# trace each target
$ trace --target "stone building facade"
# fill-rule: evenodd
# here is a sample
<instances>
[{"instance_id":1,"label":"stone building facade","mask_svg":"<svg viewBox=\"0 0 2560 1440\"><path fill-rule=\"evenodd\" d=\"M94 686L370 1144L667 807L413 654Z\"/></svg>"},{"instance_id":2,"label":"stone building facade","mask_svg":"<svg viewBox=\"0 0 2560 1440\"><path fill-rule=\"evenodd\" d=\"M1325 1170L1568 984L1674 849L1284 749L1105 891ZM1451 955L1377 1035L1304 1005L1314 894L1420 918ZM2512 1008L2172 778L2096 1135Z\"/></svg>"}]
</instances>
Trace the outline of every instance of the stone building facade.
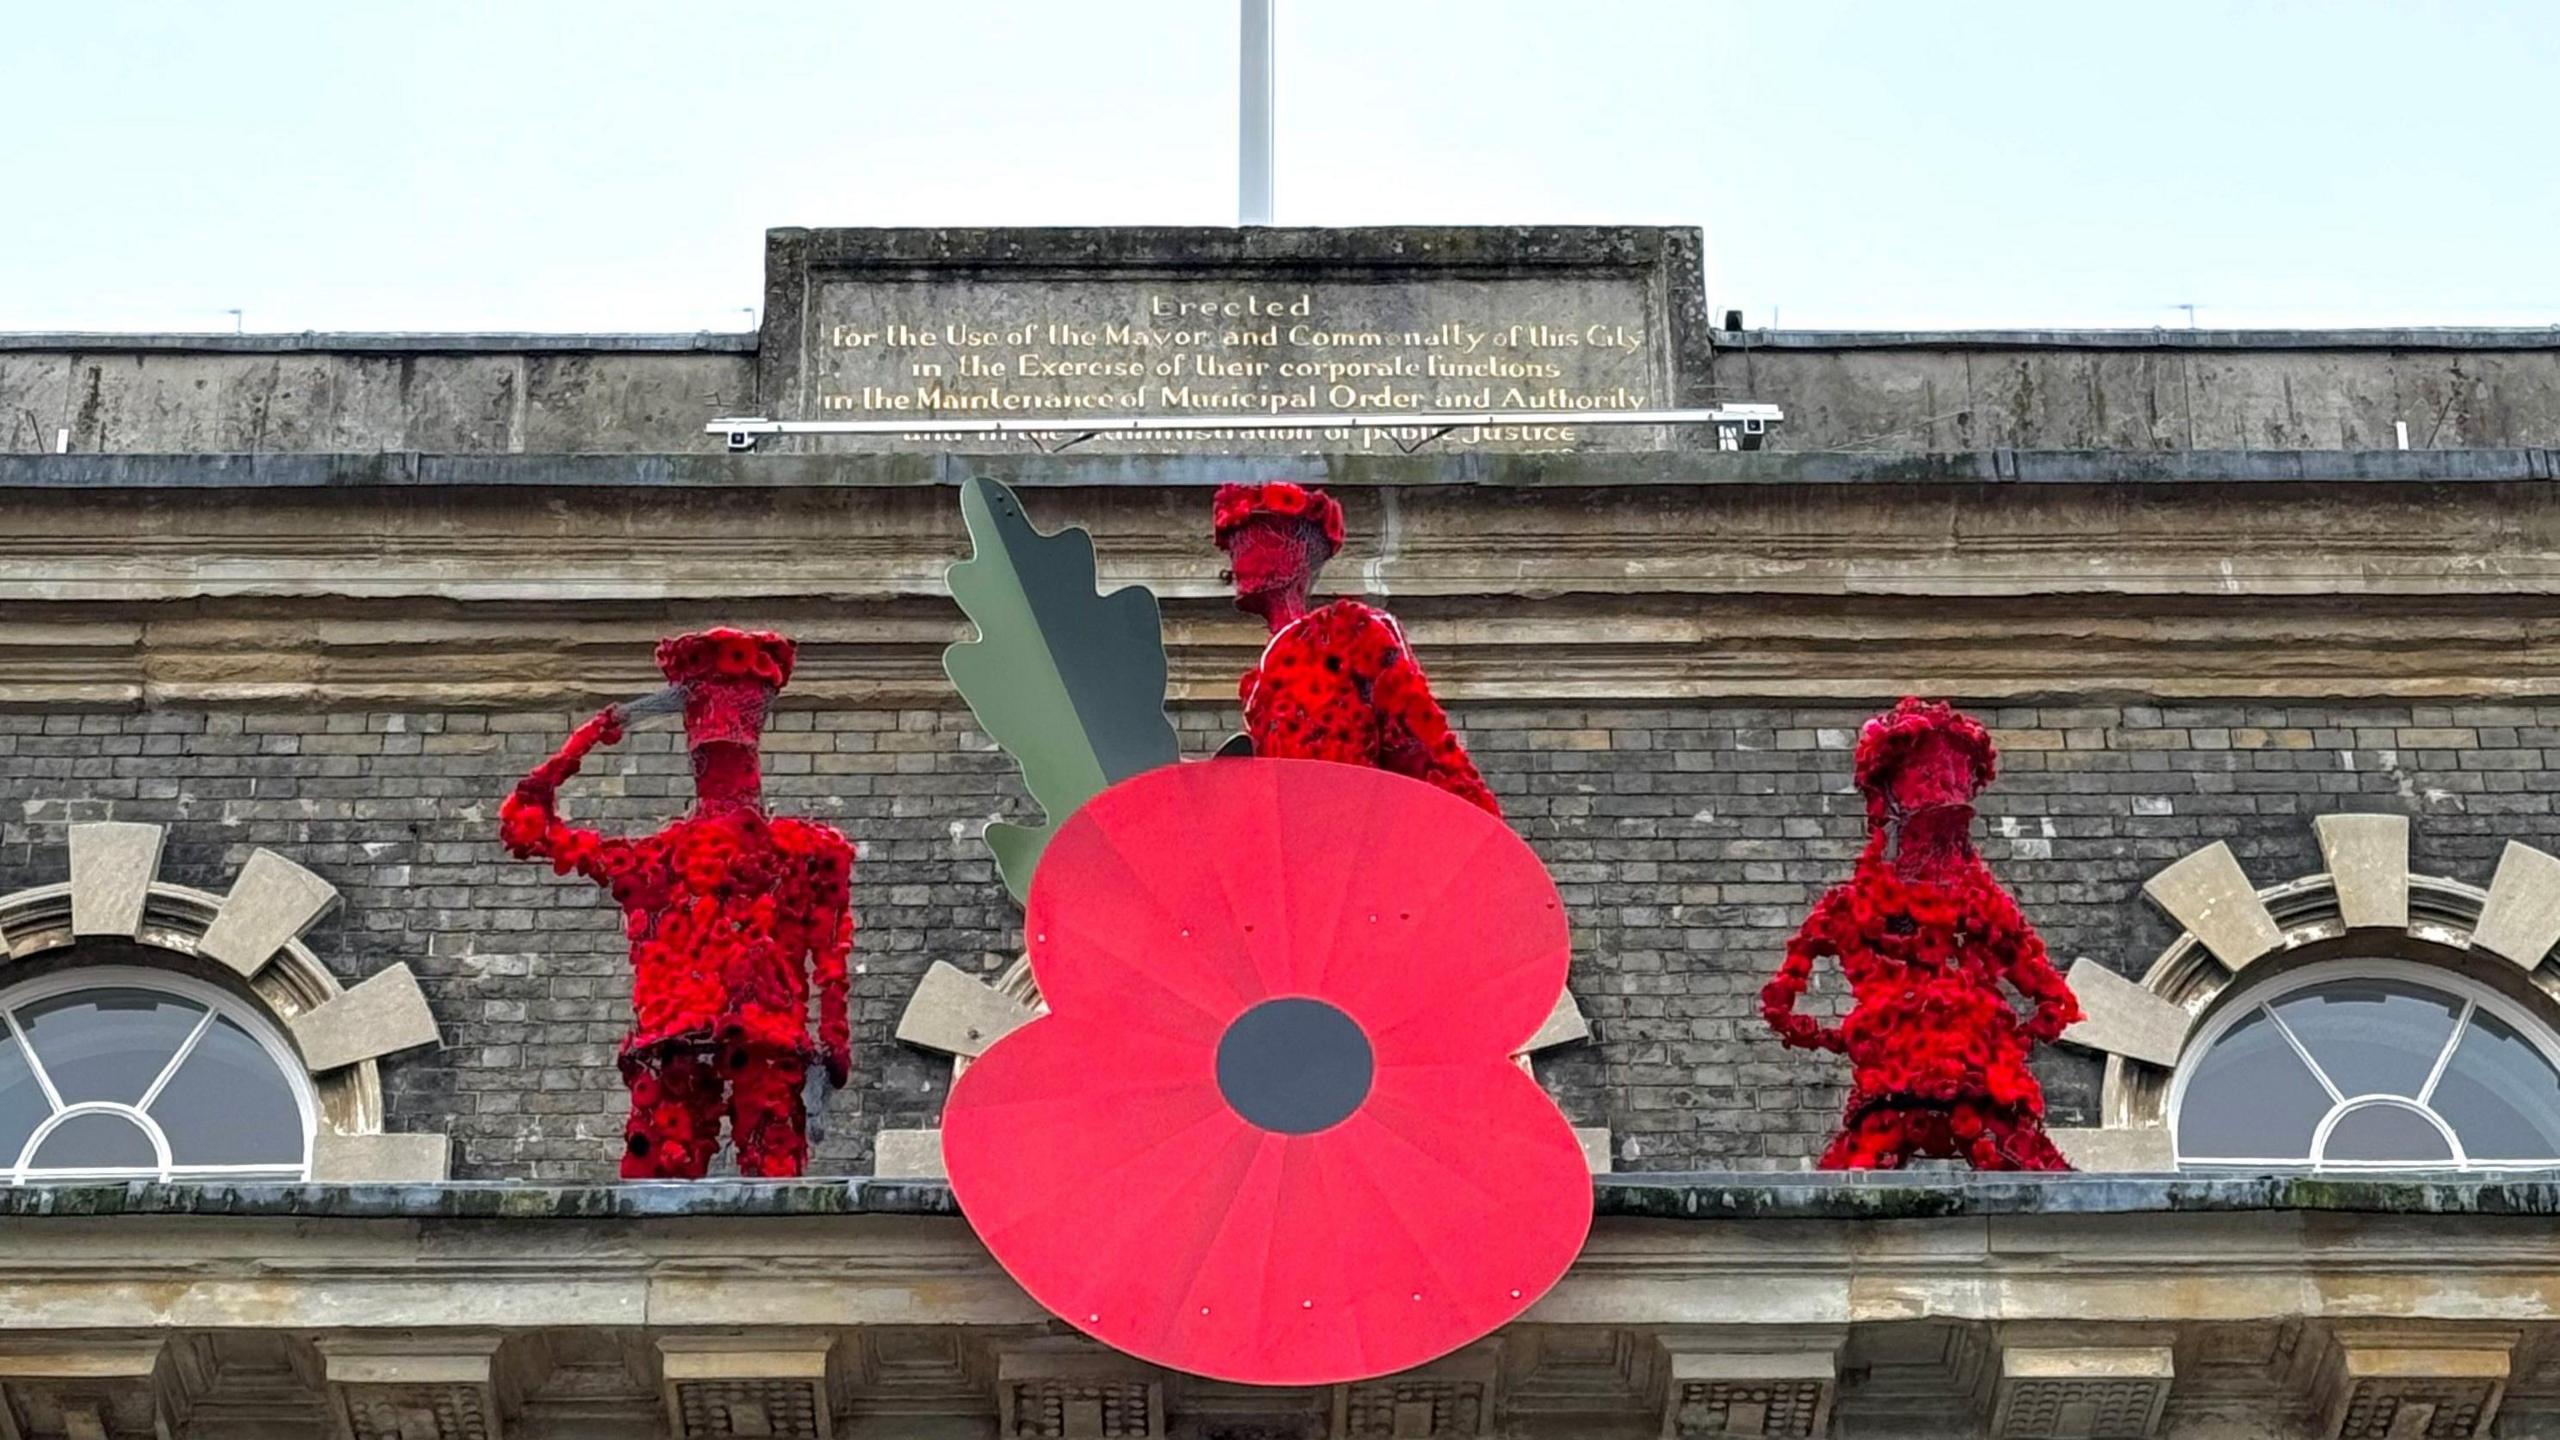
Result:
<instances>
[{"instance_id":1,"label":"stone building facade","mask_svg":"<svg viewBox=\"0 0 2560 1440\"><path fill-rule=\"evenodd\" d=\"M2560 1031L2560 813L2560 508L2560 344L2544 332L1854 335L1710 331L1703 394L1780 404L1787 418L1759 451L1045 454L1024 446L727 454L708 420L757 411L757 337L0 337L0 805L0 988L155 967L270 1014L328 1137L290 1174L0 1194L0 1435L401 1435L1557 1435L2450 1436L2559 1433L2560 1289L2540 1177L2249 1178L2175 1150L2176 1097L2232 1016L2335 963L2435 976L2466 1008ZM1574 918L1577 1015L1532 1063L1607 1170L1592 1250L1530 1320L1424 1374L1330 1392L1256 1394L1155 1373L1077 1343L993 1269L930 1174L954 1045L916 997L940 966L969 979L949 1003L1018 1012L1019 917L978 836L1029 802L938 671L965 626L940 577L967 550L952 485L978 473L1013 484L1040 525L1090 527L1106 578L1160 594L1186 752L1204 755L1238 724L1232 686L1261 638L1222 598L1206 487L1253 477L1324 482L1347 504L1354 538L1328 580L1396 609L1510 818L1554 873ZM651 687L650 640L717 621L792 632L804 658L765 739L768 795L856 838L855 1083L829 1104L811 1173L859 1182L616 1192L625 947L600 894L498 850L497 801L586 714ZM2078 984L2092 1019L2037 1061L2074 1158L2108 1179L1836 1185L1803 1174L1837 1116L1844 1073L1767 1035L1756 993L1813 896L1846 873L1864 830L1848 753L1861 720L1907 691L1950 696L1994 726L2003 773L1982 804L1981 846ZM644 728L566 788L569 813L612 830L652 829L689 793L674 735Z\"/></svg>"},{"instance_id":2,"label":"stone building facade","mask_svg":"<svg viewBox=\"0 0 2560 1440\"><path fill-rule=\"evenodd\" d=\"M414 970L442 1029L444 1048L385 1061L389 1129L450 1133L455 1179L568 1183L612 1178L624 1099L611 1057L629 1017L622 936L599 893L506 858L493 841L494 802L584 711L368 709L193 709L0 713L0 749L13 780L0 894L60 880L70 824L105 819L167 826L161 877L218 893L256 848L284 854L328 877L345 902L304 938L350 985L394 959ZM1577 918L1576 993L1592 1038L1542 1055L1539 1073L1577 1124L1610 1127L1620 1171L1801 1170L1838 1119L1840 1074L1777 1045L1757 1021L1757 990L1812 897L1844 873L1865 832L1846 768L1861 706L1623 702L1461 705L1459 720L1508 813L1548 862ZM1984 848L2063 962L2083 955L2137 977L2178 929L2140 894L2146 878L2219 839L2257 876L2286 877L2322 870L2311 817L2350 810L2410 815L2413 870L2487 883L2510 839L2560 852L2547 750L2560 749L2560 706L2519 703L2385 705L2194 703L1989 705L2005 767L1984 808ZM1016 958L1020 920L968 826L1021 810L1018 781L961 709L784 709L767 741L768 792L778 806L827 818L861 839L855 1028L859 1079L829 1108L815 1171L871 1174L873 1133L933 1125L950 1077L948 1062L895 1040L898 1018L933 960L993 979ZM690 784L672 734L644 732L572 790L572 813L607 828L643 832L683 805ZM2099 1123L2095 1058L2056 1051L2042 1062L2058 1125ZM1236 728L1231 708L1204 704L1183 716L1191 748L1205 750Z\"/></svg>"}]
</instances>

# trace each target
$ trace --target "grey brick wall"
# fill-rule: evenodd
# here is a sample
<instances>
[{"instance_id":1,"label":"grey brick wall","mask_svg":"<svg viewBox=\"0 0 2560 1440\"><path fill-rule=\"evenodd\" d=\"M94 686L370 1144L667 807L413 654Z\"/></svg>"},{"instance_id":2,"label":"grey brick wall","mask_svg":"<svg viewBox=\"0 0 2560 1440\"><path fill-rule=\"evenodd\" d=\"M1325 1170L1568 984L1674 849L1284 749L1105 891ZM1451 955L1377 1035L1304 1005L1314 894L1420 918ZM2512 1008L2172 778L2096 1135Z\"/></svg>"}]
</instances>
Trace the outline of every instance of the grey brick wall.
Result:
<instances>
[{"instance_id":1,"label":"grey brick wall","mask_svg":"<svg viewBox=\"0 0 2560 1440\"><path fill-rule=\"evenodd\" d=\"M567 714L0 713L0 892L62 879L66 823L108 818L169 824L165 878L219 890L254 846L278 848L340 885L348 903L311 939L347 979L400 959L418 970L450 1045L385 1065L395 1128L449 1129L462 1178L568 1180L610 1176L617 1157L622 1095L610 1062L626 1013L621 937L600 892L504 857L491 836L498 797L580 717ZM1780 1050L1759 1027L1755 992L1811 898L1845 873L1863 831L1847 751L1869 707L1463 707L1458 718L1513 818L1554 869L1578 927L1574 986L1594 1024L1595 1042L1543 1056L1539 1069L1575 1121L1613 1126L1622 1169L1797 1168L1818 1147L1840 1098L1838 1060ZM2560 849L2549 762L2560 749L2560 706L2096 707L1979 709L2001 731L2005 773L1984 804L1984 848L2063 962L2082 953L2137 973L2173 936L2138 893L2143 878L2201 843L2226 838L2261 883L2320 868L2308 817L2336 809L2414 814L2414 868L2484 883L2507 837ZM837 822L859 840L855 1087L835 1098L814 1169L866 1172L875 1129L933 1123L948 1067L889 1038L914 980L933 958L989 975L1014 954L1017 918L975 836L985 819L1024 808L1008 765L960 712L782 710L767 740L768 791L777 808ZM566 790L572 814L608 827L642 832L681 808L690 787L673 732L639 732ZM2062 1053L2044 1060L2058 1123L2092 1120L2096 1065ZM1199 710L1182 717L1195 753L1232 730L1233 715Z\"/></svg>"}]
</instances>

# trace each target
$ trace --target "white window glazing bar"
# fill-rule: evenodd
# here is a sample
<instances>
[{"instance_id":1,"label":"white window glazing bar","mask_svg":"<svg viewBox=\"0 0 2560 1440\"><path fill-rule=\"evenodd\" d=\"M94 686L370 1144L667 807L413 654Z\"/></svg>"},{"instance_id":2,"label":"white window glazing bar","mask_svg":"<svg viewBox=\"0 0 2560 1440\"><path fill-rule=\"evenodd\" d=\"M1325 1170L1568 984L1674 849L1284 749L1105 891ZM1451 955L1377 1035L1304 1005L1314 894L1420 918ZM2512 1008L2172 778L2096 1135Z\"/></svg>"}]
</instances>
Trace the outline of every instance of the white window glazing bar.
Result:
<instances>
[{"instance_id":1,"label":"white window glazing bar","mask_svg":"<svg viewBox=\"0 0 2560 1440\"><path fill-rule=\"evenodd\" d=\"M2466 997L2464 1007L2448 1040L2436 1059L2416 1098L2419 1104L2433 1113L2431 1104L2432 1096L2448 1066L2451 1057L2469 1030L2477 1010L2477 1001Z\"/></svg>"},{"instance_id":2,"label":"white window glazing bar","mask_svg":"<svg viewBox=\"0 0 2560 1440\"><path fill-rule=\"evenodd\" d=\"M216 1018L214 1011L208 1009L136 1103L134 1108L139 1112L147 1112L163 1089L189 1056Z\"/></svg>"},{"instance_id":3,"label":"white window glazing bar","mask_svg":"<svg viewBox=\"0 0 2560 1440\"><path fill-rule=\"evenodd\" d=\"M19 1024L14 1010L0 1011L0 1023L5 1023L8 1034L15 1040L47 1099L51 1114L58 1116L65 1108L60 1095L45 1069L27 1033Z\"/></svg>"},{"instance_id":4,"label":"white window glazing bar","mask_svg":"<svg viewBox=\"0 0 2560 1440\"><path fill-rule=\"evenodd\" d=\"M2332 1100L2334 1107L2343 1104L2346 1098L2282 1018L2268 1005L2261 1005L2260 1008L2294 1050ZM2317 1154L2317 1136L2313 1152Z\"/></svg>"}]
</instances>

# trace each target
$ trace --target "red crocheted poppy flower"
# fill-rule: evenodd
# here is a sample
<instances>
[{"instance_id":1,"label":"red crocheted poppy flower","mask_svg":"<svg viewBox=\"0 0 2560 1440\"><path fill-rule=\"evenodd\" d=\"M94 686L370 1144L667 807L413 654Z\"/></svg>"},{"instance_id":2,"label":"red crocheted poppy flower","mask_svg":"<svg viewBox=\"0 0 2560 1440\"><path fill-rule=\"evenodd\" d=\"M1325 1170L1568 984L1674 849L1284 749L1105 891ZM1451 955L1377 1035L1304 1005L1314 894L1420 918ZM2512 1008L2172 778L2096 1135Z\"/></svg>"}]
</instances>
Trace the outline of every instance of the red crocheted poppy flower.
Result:
<instances>
[{"instance_id":1,"label":"red crocheted poppy flower","mask_svg":"<svg viewBox=\"0 0 2560 1440\"><path fill-rule=\"evenodd\" d=\"M1342 507L1328 495L1291 482L1274 482L1259 484L1221 484L1213 498L1213 538L1223 549L1231 532L1251 520L1264 517L1305 520L1321 528L1330 551L1338 553L1345 543L1346 531Z\"/></svg>"},{"instance_id":2,"label":"red crocheted poppy flower","mask_svg":"<svg viewBox=\"0 0 2560 1440\"><path fill-rule=\"evenodd\" d=\"M1592 1190L1587 1164L1563 1115L1512 1058L1550 1012L1565 983L1569 941L1559 896L1534 854L1500 821L1436 788L1379 770L1313 761L1238 759L1169 766L1123 781L1086 804L1052 838L1031 886L1026 921L1031 969L1051 1012L1003 1038L962 1074L946 1107L943 1137L950 1180L978 1234L1013 1277L1053 1313L1118 1350L1189 1373L1248 1383L1314 1386L1393 1373L1453 1351L1519 1315L1565 1272L1589 1230Z\"/></svg>"},{"instance_id":3,"label":"red crocheted poppy flower","mask_svg":"<svg viewBox=\"0 0 2560 1440\"><path fill-rule=\"evenodd\" d=\"M1969 762L1976 789L1987 787L1996 777L1996 752L1988 731L1976 718L1954 709L1949 703L1906 696L1892 709L1865 722L1854 755L1854 782L1861 791L1871 791L1923 736L1940 735L1951 739Z\"/></svg>"},{"instance_id":4,"label":"red crocheted poppy flower","mask_svg":"<svg viewBox=\"0 0 2560 1440\"><path fill-rule=\"evenodd\" d=\"M656 661L668 680L675 684L696 684L720 680L753 680L777 690L787 684L796 658L796 644L776 632L742 631L728 626L661 640L656 651Z\"/></svg>"}]
</instances>

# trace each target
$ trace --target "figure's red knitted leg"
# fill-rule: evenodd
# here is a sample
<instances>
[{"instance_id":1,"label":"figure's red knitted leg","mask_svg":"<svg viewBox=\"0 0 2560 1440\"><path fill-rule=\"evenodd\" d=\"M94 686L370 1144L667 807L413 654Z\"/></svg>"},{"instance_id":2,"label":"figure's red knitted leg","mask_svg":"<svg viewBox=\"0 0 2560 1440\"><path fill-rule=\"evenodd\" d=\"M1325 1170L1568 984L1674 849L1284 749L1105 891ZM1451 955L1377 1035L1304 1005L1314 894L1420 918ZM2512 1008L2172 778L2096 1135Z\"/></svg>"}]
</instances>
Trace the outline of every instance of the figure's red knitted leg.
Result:
<instances>
[{"instance_id":1,"label":"figure's red knitted leg","mask_svg":"<svg viewBox=\"0 0 2560 1440\"><path fill-rule=\"evenodd\" d=\"M1973 1160L1977 1169L2051 1172L2073 1170L2049 1137L2041 1119L2032 1113L2004 1108L1986 1114L1983 1141L1990 1144L1991 1161L1985 1162L1978 1150Z\"/></svg>"},{"instance_id":2,"label":"figure's red knitted leg","mask_svg":"<svg viewBox=\"0 0 2560 1440\"><path fill-rule=\"evenodd\" d=\"M706 1058L683 1052L627 1058L623 1064L632 1099L620 1175L626 1179L699 1179L706 1173L717 1144L722 1088L716 1071Z\"/></svg>"},{"instance_id":3,"label":"figure's red knitted leg","mask_svg":"<svg viewBox=\"0 0 2560 1440\"><path fill-rule=\"evenodd\" d=\"M1869 1108L1847 1121L1817 1162L1817 1167L1824 1170L1899 1169L1921 1148L1921 1138L1914 1130L1909 1112L1887 1108Z\"/></svg>"},{"instance_id":4,"label":"figure's red knitted leg","mask_svg":"<svg viewBox=\"0 0 2560 1440\"><path fill-rule=\"evenodd\" d=\"M722 1055L729 1086L732 1133L740 1174L752 1177L787 1178L801 1176L806 1170L807 1150L804 1092L807 1059L795 1051L733 1046Z\"/></svg>"}]
</instances>

